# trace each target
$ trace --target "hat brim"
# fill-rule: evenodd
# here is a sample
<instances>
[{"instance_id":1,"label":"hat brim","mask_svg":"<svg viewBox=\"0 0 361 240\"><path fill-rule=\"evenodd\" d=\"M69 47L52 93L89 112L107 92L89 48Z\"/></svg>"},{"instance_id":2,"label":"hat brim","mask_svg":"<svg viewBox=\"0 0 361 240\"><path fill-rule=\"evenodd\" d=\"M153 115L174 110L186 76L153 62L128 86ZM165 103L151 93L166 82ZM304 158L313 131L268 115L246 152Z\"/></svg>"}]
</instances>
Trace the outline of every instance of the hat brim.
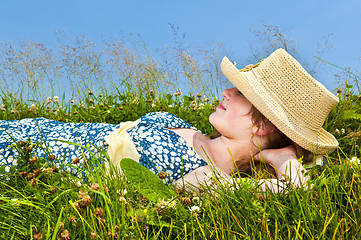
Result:
<instances>
[{"instance_id":1,"label":"hat brim","mask_svg":"<svg viewBox=\"0 0 361 240\"><path fill-rule=\"evenodd\" d=\"M284 109L276 99L278 96L273 96L271 92L263 85L261 80L252 70L243 72L239 71L229 60L227 57L224 57L221 63L221 70L226 77L258 110L282 132L293 141L303 148L316 154L327 154L333 152L338 145L338 143L334 136L322 128L318 129L310 129L305 126L297 119L286 111Z\"/></svg>"}]
</instances>

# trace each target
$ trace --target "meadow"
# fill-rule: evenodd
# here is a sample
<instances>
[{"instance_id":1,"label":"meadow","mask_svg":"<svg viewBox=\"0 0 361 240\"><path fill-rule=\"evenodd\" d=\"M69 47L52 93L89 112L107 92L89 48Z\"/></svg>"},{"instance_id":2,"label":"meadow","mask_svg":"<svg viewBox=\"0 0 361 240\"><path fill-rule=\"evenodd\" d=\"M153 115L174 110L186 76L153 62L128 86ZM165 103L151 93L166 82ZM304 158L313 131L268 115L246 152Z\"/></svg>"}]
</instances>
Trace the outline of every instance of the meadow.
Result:
<instances>
[{"instance_id":1,"label":"meadow","mask_svg":"<svg viewBox=\"0 0 361 240\"><path fill-rule=\"evenodd\" d=\"M248 179L229 183L235 190L215 176L214 183L218 188L205 185L200 193L165 185L160 178L130 161L124 160L122 164L124 175L112 168L110 175L105 172L104 165L94 167L100 156L94 156L81 165L76 158L70 165L86 173L87 178L77 178L54 164L60 157L50 153L44 158L36 156L33 150L41 145L27 141L15 142L8 146L17 150L13 167L0 166L0 239L361 239L361 195L360 178L361 100L358 89L358 76L346 70L337 77L341 83L340 88L335 91L341 101L326 120L324 128L336 136L340 144L336 151L326 157L329 164L322 166L314 166L307 171L311 178L308 188L295 188L290 185L285 193L259 192L256 180ZM0 74L2 87L0 119L7 120L42 117L67 122L104 122L113 124L136 119L149 112L165 111L175 114L208 135L214 132L207 118L219 103L219 90L228 86L218 69L218 62L222 53L215 49L201 49L197 57L180 42L169 48L152 54L144 47L142 52L122 41L104 40L104 46L98 46L84 37L63 41L53 48L38 43L22 42L17 44L1 43ZM110 158L103 152L101 158L103 164Z\"/></svg>"}]
</instances>

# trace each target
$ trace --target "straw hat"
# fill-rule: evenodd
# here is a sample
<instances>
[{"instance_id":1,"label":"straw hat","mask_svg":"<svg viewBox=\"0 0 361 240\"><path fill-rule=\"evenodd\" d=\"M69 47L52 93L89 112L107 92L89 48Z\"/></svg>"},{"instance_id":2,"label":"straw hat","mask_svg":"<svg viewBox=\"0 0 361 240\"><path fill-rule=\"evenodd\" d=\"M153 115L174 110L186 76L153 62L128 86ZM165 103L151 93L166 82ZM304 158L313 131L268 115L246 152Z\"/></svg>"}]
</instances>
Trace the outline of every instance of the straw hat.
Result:
<instances>
[{"instance_id":1,"label":"straw hat","mask_svg":"<svg viewBox=\"0 0 361 240\"><path fill-rule=\"evenodd\" d=\"M334 136L321 127L324 122L326 117L329 113L338 103L338 98L306 72L302 66L290 55L284 49L278 49L268 57L257 64L246 69L238 70L234 64L230 62L228 58L224 57L221 63L222 72L233 85L269 120L282 132L301 147L317 154L325 154L330 153L339 145Z\"/></svg>"}]
</instances>

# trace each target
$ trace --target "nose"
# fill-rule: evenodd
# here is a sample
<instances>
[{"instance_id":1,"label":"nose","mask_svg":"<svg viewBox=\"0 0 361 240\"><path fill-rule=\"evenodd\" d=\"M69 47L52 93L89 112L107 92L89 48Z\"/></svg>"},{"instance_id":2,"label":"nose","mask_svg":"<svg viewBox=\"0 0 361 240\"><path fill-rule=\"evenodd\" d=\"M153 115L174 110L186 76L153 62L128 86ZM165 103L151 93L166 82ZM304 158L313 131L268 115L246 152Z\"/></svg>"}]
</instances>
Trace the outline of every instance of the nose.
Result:
<instances>
[{"instance_id":1,"label":"nose","mask_svg":"<svg viewBox=\"0 0 361 240\"><path fill-rule=\"evenodd\" d=\"M222 91L222 95L224 99L229 99L232 94L232 90L235 88L229 88L231 89L226 89Z\"/></svg>"}]
</instances>

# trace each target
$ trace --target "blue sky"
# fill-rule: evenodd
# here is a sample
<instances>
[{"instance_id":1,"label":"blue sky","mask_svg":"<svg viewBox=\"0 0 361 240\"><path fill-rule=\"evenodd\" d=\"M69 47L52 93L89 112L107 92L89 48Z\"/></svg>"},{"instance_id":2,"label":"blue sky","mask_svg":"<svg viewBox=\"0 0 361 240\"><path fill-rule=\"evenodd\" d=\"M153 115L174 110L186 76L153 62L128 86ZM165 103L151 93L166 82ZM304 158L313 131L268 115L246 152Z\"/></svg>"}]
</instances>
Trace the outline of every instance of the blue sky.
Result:
<instances>
[{"instance_id":1,"label":"blue sky","mask_svg":"<svg viewBox=\"0 0 361 240\"><path fill-rule=\"evenodd\" d=\"M254 37L249 29L260 29L263 24L270 24L280 27L281 31L290 32L297 41L300 56L307 61L312 61L319 50L318 44L323 42L324 35L334 47L325 54L323 58L342 67L350 67L356 71L361 72L361 13L361 1L357 0L336 1L332 0L274 1L240 1L225 0L219 1L207 0L161 0L157 1L133 0L122 1L108 0L46 0L0 0L0 42L24 40L50 44L56 41L56 32L65 29L73 34L85 34L91 39L100 39L103 35L108 36L132 33L140 36L150 49L161 48L171 44L173 40L173 32L169 24L173 24L186 34L185 42L193 46L205 45L211 42L222 42L230 49L234 51L234 61L246 63L250 53L248 49ZM329 71L318 75L318 80L331 90L338 87ZM334 74L339 71L333 69Z\"/></svg>"}]
</instances>

